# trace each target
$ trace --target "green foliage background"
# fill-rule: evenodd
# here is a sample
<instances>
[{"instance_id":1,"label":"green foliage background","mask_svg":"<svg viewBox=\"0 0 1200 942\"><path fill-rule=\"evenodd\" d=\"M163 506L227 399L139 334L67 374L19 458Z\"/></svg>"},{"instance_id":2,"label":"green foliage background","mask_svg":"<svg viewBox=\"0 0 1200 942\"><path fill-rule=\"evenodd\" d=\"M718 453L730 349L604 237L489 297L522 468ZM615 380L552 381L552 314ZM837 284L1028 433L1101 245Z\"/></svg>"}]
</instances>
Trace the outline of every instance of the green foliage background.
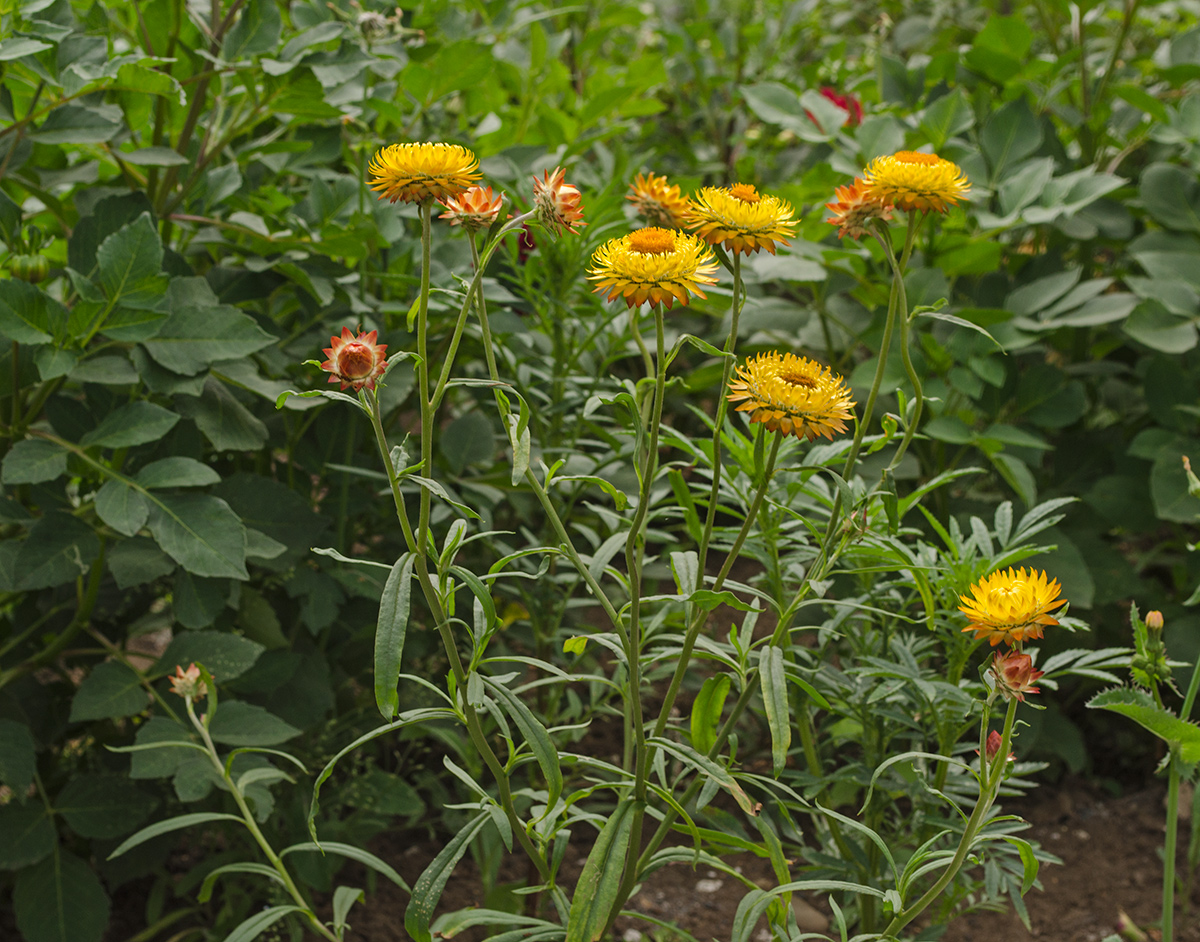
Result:
<instances>
[{"instance_id":1,"label":"green foliage background","mask_svg":"<svg viewBox=\"0 0 1200 942\"><path fill-rule=\"evenodd\" d=\"M662 172L684 187L747 181L793 201L803 221L789 252L752 258L740 353L776 346L816 354L865 392L878 356L889 278L877 247L838 242L822 205L874 156L928 144L967 170L973 197L922 240L906 285L912 303L933 305L918 353L932 415L897 478L902 495L945 470L984 468L936 494L939 520L1062 496L1080 499L1047 539L1073 612L1089 614L1100 647L1125 643L1122 605L1133 597L1166 613L1171 654L1188 660L1200 650L1200 621L1186 608L1200 579L1189 545L1200 502L1188 494L1180 456L1200 457L1197 319L1200 300L1200 35L1191 6L1175 2L966 4L816 3L426 2L395 10L313 0L103 3L74 0L0 0L0 234L14 275L32 254L48 260L46 281L0 278L0 430L5 448L0 480L0 886L26 942L97 942L108 920L110 892L130 880L152 877L146 925L233 925L255 902L235 885L198 913L181 901L237 848L213 854L180 885L164 875L171 837L106 862L119 840L165 808L220 806L211 774L182 750L115 755L104 749L178 735L164 678L179 662L202 661L222 684L222 743L288 747L316 766L371 723L371 644L386 571L343 565L338 554L394 559L400 543L379 502L368 436L322 399L277 396L325 382L307 365L344 323L379 329L393 351L412 344L404 321L417 289L419 242L414 210L376 202L362 185L366 159L392 140L452 140L474 148L490 182L528 206L531 174L562 164L583 192L589 227L557 242L537 231L528 255L514 242L486 282L505 371L534 408L534 436L573 473L622 482L630 475L587 405L630 372L620 326L582 280L591 248L630 224L623 197L636 171ZM412 737L340 781L322 833L352 843L439 806L453 788L430 755L457 749L434 732ZM452 493L494 526L543 543L531 494L511 484L503 433L470 387L456 391L439 446ZM558 652L583 617L548 580L507 603L514 648ZM1079 729L1056 707L1021 741L1079 771L1090 764ZM284 839L304 840L304 790L262 784L252 790L257 815ZM695 354L673 410L681 430L715 397L720 365ZM719 338L728 296L718 288L679 317L692 333ZM398 436L411 427L410 376L399 367L386 386L387 427ZM435 284L470 266L465 241L442 227L433 250ZM413 630L406 653L411 674L445 671L432 639ZM578 525L598 534L593 489L578 483L563 493ZM310 887L329 891L338 861L305 854L301 874ZM823 85L861 97L867 116L857 126L818 92ZM444 334L455 297L433 295L435 323ZM423 705L423 691L401 688L404 709ZM539 703L570 719L582 706Z\"/></svg>"}]
</instances>

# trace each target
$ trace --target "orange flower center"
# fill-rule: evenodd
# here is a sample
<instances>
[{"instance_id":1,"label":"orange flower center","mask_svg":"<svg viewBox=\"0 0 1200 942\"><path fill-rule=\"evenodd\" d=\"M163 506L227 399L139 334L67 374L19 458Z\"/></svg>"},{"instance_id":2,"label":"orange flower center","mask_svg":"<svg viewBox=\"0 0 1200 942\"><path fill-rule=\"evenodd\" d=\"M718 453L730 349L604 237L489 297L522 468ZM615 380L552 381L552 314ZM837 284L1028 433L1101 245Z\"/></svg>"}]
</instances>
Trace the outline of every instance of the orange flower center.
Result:
<instances>
[{"instance_id":1,"label":"orange flower center","mask_svg":"<svg viewBox=\"0 0 1200 942\"><path fill-rule=\"evenodd\" d=\"M892 156L899 163L931 165L938 164L941 160L936 154L928 154L920 152L906 151L899 151Z\"/></svg>"},{"instance_id":2,"label":"orange flower center","mask_svg":"<svg viewBox=\"0 0 1200 942\"><path fill-rule=\"evenodd\" d=\"M747 203L758 203L761 198L757 191L755 186L747 184L739 183L730 188L730 194L737 199Z\"/></svg>"},{"instance_id":3,"label":"orange flower center","mask_svg":"<svg viewBox=\"0 0 1200 942\"><path fill-rule=\"evenodd\" d=\"M657 255L665 254L674 250L676 237L673 231L655 227L650 227L637 230L629 235L629 248L634 252Z\"/></svg>"},{"instance_id":4,"label":"orange flower center","mask_svg":"<svg viewBox=\"0 0 1200 942\"><path fill-rule=\"evenodd\" d=\"M369 376L374 368L374 360L373 351L366 344L356 341L352 341L343 346L337 357L338 373L346 379L357 379Z\"/></svg>"},{"instance_id":5,"label":"orange flower center","mask_svg":"<svg viewBox=\"0 0 1200 942\"><path fill-rule=\"evenodd\" d=\"M794 386L800 386L808 388L817 388L817 383L810 376L798 373L791 373L785 372L780 374L780 378L785 382Z\"/></svg>"}]
</instances>

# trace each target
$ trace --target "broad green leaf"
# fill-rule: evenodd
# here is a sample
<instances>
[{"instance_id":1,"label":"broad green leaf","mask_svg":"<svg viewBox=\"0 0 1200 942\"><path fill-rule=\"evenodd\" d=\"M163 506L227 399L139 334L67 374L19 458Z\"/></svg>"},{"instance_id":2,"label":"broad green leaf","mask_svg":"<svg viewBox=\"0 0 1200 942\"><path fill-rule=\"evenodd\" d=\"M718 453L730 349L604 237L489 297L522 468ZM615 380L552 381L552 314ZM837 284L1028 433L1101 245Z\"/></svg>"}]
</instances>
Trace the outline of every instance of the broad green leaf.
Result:
<instances>
[{"instance_id":1,"label":"broad green leaf","mask_svg":"<svg viewBox=\"0 0 1200 942\"><path fill-rule=\"evenodd\" d=\"M67 451L55 443L40 439L26 439L15 443L4 457L0 470L0 480L5 484L42 483L56 479L66 471L67 463Z\"/></svg>"},{"instance_id":2,"label":"broad green leaf","mask_svg":"<svg viewBox=\"0 0 1200 942\"><path fill-rule=\"evenodd\" d=\"M1110 710L1131 719L1168 743L1178 745L1181 759L1188 764L1200 761L1200 727L1157 705L1147 692L1133 688L1114 688L1098 694L1087 703L1088 708Z\"/></svg>"},{"instance_id":3,"label":"broad green leaf","mask_svg":"<svg viewBox=\"0 0 1200 942\"><path fill-rule=\"evenodd\" d=\"M196 375L216 361L245 357L275 342L275 338L260 328L253 319L236 308L227 305L183 303L173 310L155 337L143 342L143 346L154 360L167 369L188 376Z\"/></svg>"},{"instance_id":4,"label":"broad green leaf","mask_svg":"<svg viewBox=\"0 0 1200 942\"><path fill-rule=\"evenodd\" d=\"M26 791L33 780L35 768L35 743L28 726L10 719L0 719L0 782L8 786L19 800L23 799Z\"/></svg>"},{"instance_id":5,"label":"broad green leaf","mask_svg":"<svg viewBox=\"0 0 1200 942\"><path fill-rule=\"evenodd\" d=\"M153 540L147 537L135 537L117 542L109 549L107 556L107 564L119 589L125 589L146 583L170 574L176 567L176 563L162 551Z\"/></svg>"},{"instance_id":6,"label":"broad green leaf","mask_svg":"<svg viewBox=\"0 0 1200 942\"><path fill-rule=\"evenodd\" d=\"M595 942L600 939L614 906L626 864L636 803L628 798L623 798L609 816L585 862L574 891L567 926L565 942Z\"/></svg>"},{"instance_id":7,"label":"broad green leaf","mask_svg":"<svg viewBox=\"0 0 1200 942\"><path fill-rule=\"evenodd\" d=\"M693 747L701 754L707 754L716 742L716 734L726 699L731 686L731 681L728 675L723 674L716 676L710 676L704 682L693 703L690 724Z\"/></svg>"},{"instance_id":8,"label":"broad green leaf","mask_svg":"<svg viewBox=\"0 0 1200 942\"><path fill-rule=\"evenodd\" d=\"M82 217L74 227L68 245L68 267L87 279L95 273L97 248L106 238L137 218L144 212L153 213L153 208L146 194L141 189L107 197L92 205L90 213ZM94 286L90 289L102 300L104 296Z\"/></svg>"},{"instance_id":9,"label":"broad green leaf","mask_svg":"<svg viewBox=\"0 0 1200 942\"><path fill-rule=\"evenodd\" d=\"M132 831L148 817L158 803L155 798L130 783L124 776L111 774L85 774L75 776L54 799L54 808L66 821L73 831L81 836L96 839L109 839L119 837Z\"/></svg>"},{"instance_id":10,"label":"broad green leaf","mask_svg":"<svg viewBox=\"0 0 1200 942\"><path fill-rule=\"evenodd\" d=\"M156 228L149 213L143 213L135 220L106 238L97 249L98 279L110 303L129 303L131 296L142 294L144 283L158 275L162 267L163 248ZM161 285L154 293L161 301ZM138 301L143 304L147 298L143 296Z\"/></svg>"},{"instance_id":11,"label":"broad green leaf","mask_svg":"<svg viewBox=\"0 0 1200 942\"><path fill-rule=\"evenodd\" d=\"M194 494L158 495L151 506L148 527L163 550L188 571L201 576L247 579L248 575L245 565L245 532L242 522L225 501L213 496Z\"/></svg>"},{"instance_id":12,"label":"broad green leaf","mask_svg":"<svg viewBox=\"0 0 1200 942\"><path fill-rule=\"evenodd\" d=\"M64 851L58 850L34 867L22 870L18 875L13 892L13 905L18 928L27 942L100 942L108 923L110 905L108 897L98 878L86 862Z\"/></svg>"},{"instance_id":13,"label":"broad green leaf","mask_svg":"<svg viewBox=\"0 0 1200 942\"><path fill-rule=\"evenodd\" d=\"M188 457L176 456L161 459L147 464L134 476L137 483L146 488L164 488L205 486L218 483L221 479L220 475L208 465Z\"/></svg>"},{"instance_id":14,"label":"broad green leaf","mask_svg":"<svg viewBox=\"0 0 1200 942\"><path fill-rule=\"evenodd\" d=\"M115 752L130 752L130 779L166 778L174 775L182 762L193 758L197 745L193 741L188 729L180 723L165 717L154 716L138 728L134 746L114 748Z\"/></svg>"},{"instance_id":15,"label":"broad green leaf","mask_svg":"<svg viewBox=\"0 0 1200 942\"><path fill-rule=\"evenodd\" d=\"M1139 195L1143 203L1154 219L1170 230L1191 232L1200 232L1200 186L1193 175L1175 164L1155 163L1147 167L1140 180Z\"/></svg>"},{"instance_id":16,"label":"broad green leaf","mask_svg":"<svg viewBox=\"0 0 1200 942\"><path fill-rule=\"evenodd\" d=\"M960 87L940 97L926 108L921 116L920 127L929 140L935 151L940 150L949 139L965 132L975 124L974 112L969 101Z\"/></svg>"},{"instance_id":17,"label":"broad green leaf","mask_svg":"<svg viewBox=\"0 0 1200 942\"><path fill-rule=\"evenodd\" d=\"M0 334L13 341L26 345L35 345L48 343L65 328L69 316L65 307L31 283L15 279L7 278L0 280Z\"/></svg>"},{"instance_id":18,"label":"broad green leaf","mask_svg":"<svg viewBox=\"0 0 1200 942\"><path fill-rule=\"evenodd\" d=\"M154 671L159 674L173 673L176 666L186 667L193 662L201 664L221 683L234 679L252 667L264 650L262 645L237 635L212 631L186 631L177 632L155 666Z\"/></svg>"},{"instance_id":19,"label":"broad green leaf","mask_svg":"<svg viewBox=\"0 0 1200 942\"><path fill-rule=\"evenodd\" d=\"M1153 349L1169 354L1182 354L1194 348L1200 340L1192 317L1181 317L1171 312L1158 301L1146 301L1136 307L1121 328L1131 338Z\"/></svg>"},{"instance_id":20,"label":"broad green leaf","mask_svg":"<svg viewBox=\"0 0 1200 942\"><path fill-rule=\"evenodd\" d=\"M42 125L30 133L30 137L43 144L96 144L110 141L121 129L121 110L113 106L96 106L62 105L51 112Z\"/></svg>"},{"instance_id":21,"label":"broad green leaf","mask_svg":"<svg viewBox=\"0 0 1200 942\"><path fill-rule=\"evenodd\" d=\"M257 2L245 5L239 17L227 33L221 50L222 58L229 62L252 57L275 49L281 38L282 22L277 4Z\"/></svg>"},{"instance_id":22,"label":"broad green leaf","mask_svg":"<svg viewBox=\"0 0 1200 942\"><path fill-rule=\"evenodd\" d=\"M178 414L145 400L139 400L123 406L108 414L95 429L83 436L80 443L85 446L96 445L107 448L124 448L159 440L169 432L181 418Z\"/></svg>"},{"instance_id":23,"label":"broad green leaf","mask_svg":"<svg viewBox=\"0 0 1200 942\"><path fill-rule=\"evenodd\" d=\"M224 499L248 526L289 547L287 552L269 561L266 567L284 571L306 554L329 524L330 520L315 513L306 497L283 484L259 475L242 472L229 476L214 488L213 494Z\"/></svg>"},{"instance_id":24,"label":"broad green leaf","mask_svg":"<svg viewBox=\"0 0 1200 942\"><path fill-rule=\"evenodd\" d=\"M175 572L172 597L172 611L177 622L187 628L195 630L209 627L226 607L230 596L230 582L226 579L201 577L181 568Z\"/></svg>"},{"instance_id":25,"label":"broad green leaf","mask_svg":"<svg viewBox=\"0 0 1200 942\"><path fill-rule=\"evenodd\" d=\"M33 359L42 380L49 380L56 379L71 372L78 361L78 355L75 351L45 345L37 348L33 355Z\"/></svg>"},{"instance_id":26,"label":"broad green leaf","mask_svg":"<svg viewBox=\"0 0 1200 942\"><path fill-rule=\"evenodd\" d=\"M97 492L94 499L94 504L97 515L107 524L122 535L129 537L135 536L146 523L149 515L149 505L146 499L139 491L120 480L110 479Z\"/></svg>"},{"instance_id":27,"label":"broad green leaf","mask_svg":"<svg viewBox=\"0 0 1200 942\"><path fill-rule=\"evenodd\" d=\"M779 776L786 764L791 741L791 725L783 653L782 649L772 644L760 650L760 681L765 711L772 740L772 754L774 775Z\"/></svg>"},{"instance_id":28,"label":"broad green leaf","mask_svg":"<svg viewBox=\"0 0 1200 942\"><path fill-rule=\"evenodd\" d=\"M70 722L76 722L122 718L142 712L147 706L149 696L143 687L137 671L118 661L106 661L96 665L81 684L72 701Z\"/></svg>"},{"instance_id":29,"label":"broad green leaf","mask_svg":"<svg viewBox=\"0 0 1200 942\"><path fill-rule=\"evenodd\" d=\"M408 907L405 912L404 927L414 942L432 942L429 925L444 888L458 862L464 855L475 836L491 819L490 813L482 812L472 819L448 842L421 875L414 886ZM577 885L576 896L580 892Z\"/></svg>"},{"instance_id":30,"label":"broad green leaf","mask_svg":"<svg viewBox=\"0 0 1200 942\"><path fill-rule=\"evenodd\" d=\"M220 451L255 451L262 447L268 436L266 426L236 399L224 383L209 375L200 397L179 397L178 406L182 413L192 419L214 448Z\"/></svg>"},{"instance_id":31,"label":"broad green leaf","mask_svg":"<svg viewBox=\"0 0 1200 942\"><path fill-rule=\"evenodd\" d=\"M405 553L394 565L386 582L380 604L374 647L374 687L376 703L385 720L391 720L399 710L399 696L397 686L409 617L412 579L415 557L413 553Z\"/></svg>"},{"instance_id":32,"label":"broad green leaf","mask_svg":"<svg viewBox=\"0 0 1200 942\"><path fill-rule=\"evenodd\" d=\"M210 733L214 741L233 746L265 746L279 744L300 734L299 730L261 707L244 702L223 700L210 725Z\"/></svg>"},{"instance_id":33,"label":"broad green leaf","mask_svg":"<svg viewBox=\"0 0 1200 942\"><path fill-rule=\"evenodd\" d=\"M69 582L86 573L99 553L100 544L92 528L72 515L62 511L50 511L34 524L16 559L14 574L17 587L22 590L44 589Z\"/></svg>"},{"instance_id":34,"label":"broad green leaf","mask_svg":"<svg viewBox=\"0 0 1200 942\"><path fill-rule=\"evenodd\" d=\"M14 800L0 807L0 870L18 870L35 864L54 851L57 841L57 834L51 819L40 801L20 801Z\"/></svg>"},{"instance_id":35,"label":"broad green leaf","mask_svg":"<svg viewBox=\"0 0 1200 942\"><path fill-rule=\"evenodd\" d=\"M10 37L0 42L0 61L9 61L29 56L53 47L52 45L35 39L23 37Z\"/></svg>"},{"instance_id":36,"label":"broad green leaf","mask_svg":"<svg viewBox=\"0 0 1200 942\"><path fill-rule=\"evenodd\" d=\"M1043 134L1042 126L1023 98L1008 103L991 114L980 135L980 144L991 168L992 181L1000 181L1004 179L1010 167L1032 154L1041 145Z\"/></svg>"},{"instance_id":37,"label":"broad green leaf","mask_svg":"<svg viewBox=\"0 0 1200 942\"><path fill-rule=\"evenodd\" d=\"M244 825L245 823L241 817L231 814L208 812L197 812L170 818L148 826L128 838L108 855L108 861L118 857L134 847L157 836L201 824L217 821L231 821Z\"/></svg>"},{"instance_id":38,"label":"broad green leaf","mask_svg":"<svg viewBox=\"0 0 1200 942\"><path fill-rule=\"evenodd\" d=\"M443 455L447 460L454 474L459 475L468 465L491 462L495 454L495 447L492 424L481 410L473 410L457 418L443 430L439 446Z\"/></svg>"},{"instance_id":39,"label":"broad green leaf","mask_svg":"<svg viewBox=\"0 0 1200 942\"><path fill-rule=\"evenodd\" d=\"M86 382L106 385L123 386L132 385L140 381L137 371L126 356L100 354L81 361L70 371L69 378L76 382Z\"/></svg>"}]
</instances>

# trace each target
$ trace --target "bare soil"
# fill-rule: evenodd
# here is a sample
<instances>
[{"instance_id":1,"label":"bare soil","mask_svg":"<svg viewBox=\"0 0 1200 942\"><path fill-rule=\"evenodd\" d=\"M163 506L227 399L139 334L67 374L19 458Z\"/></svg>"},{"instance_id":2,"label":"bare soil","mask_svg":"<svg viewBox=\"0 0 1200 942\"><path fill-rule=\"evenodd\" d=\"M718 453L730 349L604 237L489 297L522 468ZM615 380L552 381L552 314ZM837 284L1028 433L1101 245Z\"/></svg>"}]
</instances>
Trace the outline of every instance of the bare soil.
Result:
<instances>
[{"instance_id":1,"label":"bare soil","mask_svg":"<svg viewBox=\"0 0 1200 942\"><path fill-rule=\"evenodd\" d=\"M941 942L1098 942L1117 931L1119 914L1122 910L1154 940L1162 938L1154 926L1161 915L1162 866L1160 857L1165 823L1165 789L1159 785L1117 798L1101 795L1083 783L1069 780L1058 786L1043 786L1022 804L1005 807L1035 825L1029 834L1064 861L1061 866L1044 866L1041 873L1042 890L1034 889L1025 897L1033 928L1030 932L1012 912L976 912L954 920ZM631 908L673 925L698 940L726 940L745 888L740 882L701 867L674 865L655 873L631 901ZM381 882L375 896L352 914L351 942L402 942L409 938L403 928L403 915L408 899L397 887ZM383 836L373 849L412 882L437 848L421 844L406 844L402 835ZM439 911L484 904L476 870L469 858L463 860L447 888ZM1196 887L1190 905L1178 899L1175 920L1175 942L1200 942L1200 889ZM768 862L743 854L730 860L750 879L767 888L775 883ZM822 899L812 899L797 905L802 927L820 930L826 911ZM655 928L642 920L622 919L616 933L627 942L635 942ZM569 851L563 877L572 881L582 865L584 852ZM1181 821L1179 864L1182 873L1189 825ZM673 938L664 932L659 940Z\"/></svg>"}]
</instances>

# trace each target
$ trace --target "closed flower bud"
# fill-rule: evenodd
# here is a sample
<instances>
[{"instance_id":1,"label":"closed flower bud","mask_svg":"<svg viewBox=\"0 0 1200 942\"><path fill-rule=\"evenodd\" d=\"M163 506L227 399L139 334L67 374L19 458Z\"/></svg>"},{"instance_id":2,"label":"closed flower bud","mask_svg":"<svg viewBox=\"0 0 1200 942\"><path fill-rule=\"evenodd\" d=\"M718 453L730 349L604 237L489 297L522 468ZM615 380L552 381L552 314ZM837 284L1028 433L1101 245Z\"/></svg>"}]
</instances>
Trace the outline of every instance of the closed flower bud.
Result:
<instances>
[{"instance_id":1,"label":"closed flower bud","mask_svg":"<svg viewBox=\"0 0 1200 942\"><path fill-rule=\"evenodd\" d=\"M201 678L200 669L193 662L185 671L181 665L177 665L176 674L170 678L171 691L179 696L196 700L205 698L207 694L206 684Z\"/></svg>"},{"instance_id":2,"label":"closed flower bud","mask_svg":"<svg viewBox=\"0 0 1200 942\"><path fill-rule=\"evenodd\" d=\"M331 347L322 350L330 359L320 365L320 369L331 372L330 383L341 382L341 389L351 388L355 390L375 388L376 381L386 369L385 353L387 345L377 343L377 331L360 332L356 337L348 327L343 327L342 335L331 337Z\"/></svg>"},{"instance_id":3,"label":"closed flower bud","mask_svg":"<svg viewBox=\"0 0 1200 942\"><path fill-rule=\"evenodd\" d=\"M1147 613L1145 620L1145 625L1152 636L1160 634L1164 625L1164 619L1162 613L1156 609Z\"/></svg>"},{"instance_id":4,"label":"closed flower bud","mask_svg":"<svg viewBox=\"0 0 1200 942\"><path fill-rule=\"evenodd\" d=\"M1040 693L1039 688L1032 685L1045 673L1034 670L1031 657L1027 654L1010 650L994 657L990 670L1000 692L1006 700L1015 699L1023 702L1025 693Z\"/></svg>"}]
</instances>

